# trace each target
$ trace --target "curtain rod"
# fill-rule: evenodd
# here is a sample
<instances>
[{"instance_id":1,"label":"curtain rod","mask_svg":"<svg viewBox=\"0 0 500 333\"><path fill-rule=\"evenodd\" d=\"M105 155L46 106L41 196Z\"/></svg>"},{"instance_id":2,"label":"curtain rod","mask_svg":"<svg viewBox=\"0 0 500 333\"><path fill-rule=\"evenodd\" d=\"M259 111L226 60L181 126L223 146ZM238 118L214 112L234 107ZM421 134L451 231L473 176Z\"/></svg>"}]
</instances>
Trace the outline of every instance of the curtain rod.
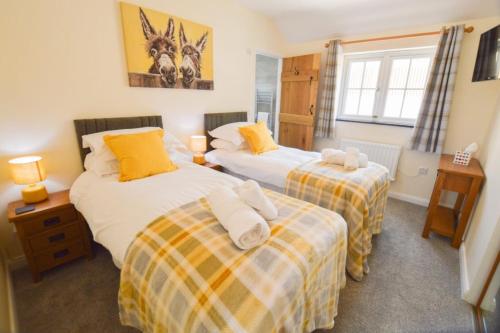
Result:
<instances>
[{"instance_id":1,"label":"curtain rod","mask_svg":"<svg viewBox=\"0 0 500 333\"><path fill-rule=\"evenodd\" d=\"M342 46L343 45L361 43L366 42L379 41L397 39L415 37L431 35L436 35L441 33L441 31L432 31L430 32L415 33L411 34L397 35L382 37L373 38L356 40L346 41L341 41ZM474 26L469 26L464 29L464 32L470 33L474 30ZM329 42L325 43L325 45L326 49L329 45Z\"/></svg>"}]
</instances>

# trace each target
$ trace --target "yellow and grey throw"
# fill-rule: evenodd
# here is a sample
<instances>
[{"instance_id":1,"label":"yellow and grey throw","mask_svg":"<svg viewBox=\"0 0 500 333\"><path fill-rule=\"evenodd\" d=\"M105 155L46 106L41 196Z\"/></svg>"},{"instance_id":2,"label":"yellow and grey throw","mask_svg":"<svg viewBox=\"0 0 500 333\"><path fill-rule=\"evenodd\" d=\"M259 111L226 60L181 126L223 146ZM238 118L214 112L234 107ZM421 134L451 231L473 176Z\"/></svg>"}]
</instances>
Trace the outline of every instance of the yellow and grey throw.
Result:
<instances>
[{"instance_id":1,"label":"yellow and grey throw","mask_svg":"<svg viewBox=\"0 0 500 333\"><path fill-rule=\"evenodd\" d=\"M371 251L371 243L372 235L381 232L389 184L389 174L387 169L379 164L371 163L365 168L360 168L355 171L345 171L343 167L318 160L313 160L294 169L288 174L285 187L285 194L320 206L341 214L347 222L348 230L348 243L347 270L354 279L360 281L365 273L369 272L367 258Z\"/></svg>"},{"instance_id":2,"label":"yellow and grey throw","mask_svg":"<svg viewBox=\"0 0 500 333\"><path fill-rule=\"evenodd\" d=\"M145 332L302 332L316 329L333 327L337 309L339 292L345 283L345 265L347 246L347 230L345 222L338 214L309 203L266 190L267 194L279 210L279 218L270 222L271 236L265 244L248 251L241 251L233 243L213 215L205 198L175 209L157 219L141 232L130 246L122 269L119 294L120 319L123 324L133 326Z\"/></svg>"}]
</instances>

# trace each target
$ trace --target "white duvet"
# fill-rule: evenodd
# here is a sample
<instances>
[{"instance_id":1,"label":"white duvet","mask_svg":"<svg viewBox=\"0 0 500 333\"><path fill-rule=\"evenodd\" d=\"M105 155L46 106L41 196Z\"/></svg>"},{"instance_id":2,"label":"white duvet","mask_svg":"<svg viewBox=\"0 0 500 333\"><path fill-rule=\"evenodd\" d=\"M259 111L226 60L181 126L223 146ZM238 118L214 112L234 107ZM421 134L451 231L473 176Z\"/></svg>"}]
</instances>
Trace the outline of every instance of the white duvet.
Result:
<instances>
[{"instance_id":1,"label":"white duvet","mask_svg":"<svg viewBox=\"0 0 500 333\"><path fill-rule=\"evenodd\" d=\"M276 186L282 189L284 188L287 176L290 171L304 163L314 159L320 158L321 154L317 152L306 151L289 147L279 146L279 149L267 152L257 155L252 154L249 150L240 150L233 152L227 150L217 149L211 151L206 154L206 160L212 163L218 164L232 172L262 182Z\"/></svg>"},{"instance_id":2,"label":"white duvet","mask_svg":"<svg viewBox=\"0 0 500 333\"><path fill-rule=\"evenodd\" d=\"M111 252L115 264L120 268L124 260L128 247L135 238L136 234L146 227L152 221L172 209L206 196L212 189L224 185L233 187L241 183L240 179L192 163L175 161L179 168L178 170L128 182L118 182L118 175L99 177L95 173L87 171L80 175L71 187L70 194L70 199L78 211L82 213L89 225L95 241L101 244Z\"/></svg>"}]
</instances>

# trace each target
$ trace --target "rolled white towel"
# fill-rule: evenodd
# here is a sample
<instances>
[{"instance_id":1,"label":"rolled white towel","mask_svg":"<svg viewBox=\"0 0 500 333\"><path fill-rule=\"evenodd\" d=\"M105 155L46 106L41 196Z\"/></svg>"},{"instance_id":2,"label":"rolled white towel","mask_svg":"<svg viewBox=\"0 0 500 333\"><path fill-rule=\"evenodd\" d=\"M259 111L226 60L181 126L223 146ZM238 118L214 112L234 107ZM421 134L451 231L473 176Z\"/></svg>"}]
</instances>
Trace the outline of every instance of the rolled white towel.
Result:
<instances>
[{"instance_id":1,"label":"rolled white towel","mask_svg":"<svg viewBox=\"0 0 500 333\"><path fill-rule=\"evenodd\" d=\"M356 170L359 166L359 157L360 153L358 148L353 147L349 147L347 148L346 149L346 155L344 165L344 169L351 171L352 170Z\"/></svg>"},{"instance_id":2,"label":"rolled white towel","mask_svg":"<svg viewBox=\"0 0 500 333\"><path fill-rule=\"evenodd\" d=\"M330 163L338 165L344 165L345 161L346 152L340 150L329 148L324 148L321 153L322 157L322 160L328 163ZM368 157L365 153L360 153L359 156L359 166L360 168L364 168L368 166Z\"/></svg>"},{"instance_id":3,"label":"rolled white towel","mask_svg":"<svg viewBox=\"0 0 500 333\"><path fill-rule=\"evenodd\" d=\"M278 211L276 207L273 203L265 194L260 186L256 181L252 180L247 180L241 185L236 188L236 191L244 202L255 209L264 219L269 220L275 220L278 216Z\"/></svg>"},{"instance_id":4,"label":"rolled white towel","mask_svg":"<svg viewBox=\"0 0 500 333\"><path fill-rule=\"evenodd\" d=\"M230 237L237 247L244 250L253 248L264 243L270 237L270 229L266 221L251 207L243 202L237 194L230 187L219 187L211 192L206 198L211 208L213 213L216 217L221 225L227 230Z\"/></svg>"},{"instance_id":5,"label":"rolled white towel","mask_svg":"<svg viewBox=\"0 0 500 333\"><path fill-rule=\"evenodd\" d=\"M359 153L359 168L364 168L368 167L368 157L367 155L363 153Z\"/></svg>"},{"instance_id":6,"label":"rolled white towel","mask_svg":"<svg viewBox=\"0 0 500 333\"><path fill-rule=\"evenodd\" d=\"M322 160L328 163L343 165L345 160L345 156L346 154L344 151L331 148L326 148L321 151Z\"/></svg>"}]
</instances>

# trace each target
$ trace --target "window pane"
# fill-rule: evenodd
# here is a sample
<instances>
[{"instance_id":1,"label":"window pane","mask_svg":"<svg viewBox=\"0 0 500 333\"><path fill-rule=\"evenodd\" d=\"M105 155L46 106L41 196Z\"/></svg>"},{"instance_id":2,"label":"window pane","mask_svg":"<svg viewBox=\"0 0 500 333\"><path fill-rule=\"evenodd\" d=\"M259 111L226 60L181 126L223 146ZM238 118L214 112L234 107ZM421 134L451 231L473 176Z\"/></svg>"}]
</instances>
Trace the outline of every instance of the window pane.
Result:
<instances>
[{"instance_id":1,"label":"window pane","mask_svg":"<svg viewBox=\"0 0 500 333\"><path fill-rule=\"evenodd\" d=\"M401 117L406 118L416 119L418 115L421 103L422 102L423 90L408 90L405 95L403 107Z\"/></svg>"},{"instance_id":2,"label":"window pane","mask_svg":"<svg viewBox=\"0 0 500 333\"><path fill-rule=\"evenodd\" d=\"M387 94L384 112L384 117L399 117L403 100L404 94L404 90L397 90L389 89L388 93Z\"/></svg>"},{"instance_id":3,"label":"window pane","mask_svg":"<svg viewBox=\"0 0 500 333\"><path fill-rule=\"evenodd\" d=\"M359 115L363 115L370 116L373 114L373 110L375 95L375 89L363 89L361 94L361 98L359 106Z\"/></svg>"},{"instance_id":4,"label":"window pane","mask_svg":"<svg viewBox=\"0 0 500 333\"><path fill-rule=\"evenodd\" d=\"M380 65L380 61L369 61L367 62L366 62L364 75L363 84L363 88L376 88L377 84Z\"/></svg>"},{"instance_id":5,"label":"window pane","mask_svg":"<svg viewBox=\"0 0 500 333\"><path fill-rule=\"evenodd\" d=\"M405 88L407 79L408 71L410 63L410 59L395 59L392 61L390 81L389 84L389 88Z\"/></svg>"},{"instance_id":6,"label":"window pane","mask_svg":"<svg viewBox=\"0 0 500 333\"><path fill-rule=\"evenodd\" d=\"M346 95L346 99L344 109L344 113L350 115L356 115L357 113L358 106L359 102L360 90L358 89L348 89Z\"/></svg>"},{"instance_id":7,"label":"window pane","mask_svg":"<svg viewBox=\"0 0 500 333\"><path fill-rule=\"evenodd\" d=\"M427 57L423 58L412 58L408 81L407 88L412 88L423 89L425 84L430 62L430 59Z\"/></svg>"},{"instance_id":8,"label":"window pane","mask_svg":"<svg viewBox=\"0 0 500 333\"><path fill-rule=\"evenodd\" d=\"M361 88L364 66L364 62L351 62L349 70L349 77L348 88Z\"/></svg>"}]
</instances>

